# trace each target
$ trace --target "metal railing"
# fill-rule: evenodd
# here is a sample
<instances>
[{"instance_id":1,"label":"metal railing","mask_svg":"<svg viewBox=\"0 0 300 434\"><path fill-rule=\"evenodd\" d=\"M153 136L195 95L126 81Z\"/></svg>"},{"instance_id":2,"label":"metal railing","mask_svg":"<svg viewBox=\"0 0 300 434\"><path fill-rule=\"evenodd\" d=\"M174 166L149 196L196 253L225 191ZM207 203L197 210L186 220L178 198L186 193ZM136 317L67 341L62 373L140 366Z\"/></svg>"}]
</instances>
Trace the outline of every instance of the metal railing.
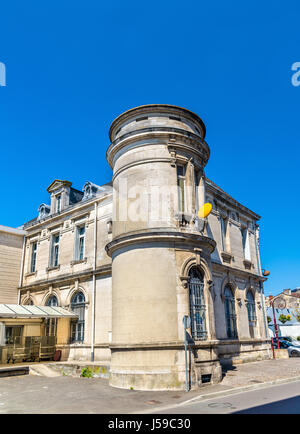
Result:
<instances>
[{"instance_id":1,"label":"metal railing","mask_svg":"<svg viewBox=\"0 0 300 434\"><path fill-rule=\"evenodd\" d=\"M23 362L30 361L40 361L44 359L53 359L55 351L56 340L56 336L23 336L21 337L16 337L10 338L6 344L2 349L7 349L7 355L6 359L7 363Z\"/></svg>"}]
</instances>

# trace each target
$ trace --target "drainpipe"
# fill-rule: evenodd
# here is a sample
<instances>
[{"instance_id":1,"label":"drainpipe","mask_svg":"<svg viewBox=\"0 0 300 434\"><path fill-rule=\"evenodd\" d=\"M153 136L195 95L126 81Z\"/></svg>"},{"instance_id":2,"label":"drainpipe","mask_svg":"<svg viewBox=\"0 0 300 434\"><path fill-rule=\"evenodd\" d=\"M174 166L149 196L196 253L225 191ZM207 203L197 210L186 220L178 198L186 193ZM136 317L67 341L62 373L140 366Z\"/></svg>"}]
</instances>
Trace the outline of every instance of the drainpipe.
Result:
<instances>
[{"instance_id":1,"label":"drainpipe","mask_svg":"<svg viewBox=\"0 0 300 434\"><path fill-rule=\"evenodd\" d=\"M21 262L20 275L19 284L18 295L18 299L17 304L20 304L21 291L20 287L21 288L23 281L23 272L24 266L25 250L26 238L25 234L23 238L22 255Z\"/></svg>"},{"instance_id":2,"label":"drainpipe","mask_svg":"<svg viewBox=\"0 0 300 434\"><path fill-rule=\"evenodd\" d=\"M95 307L96 285L96 277L95 272L96 268L97 248L97 214L98 204L97 201L94 205L94 243L93 247L94 247L93 269L93 282L92 303L92 317L91 338L91 360L93 363L94 359L94 345L95 323Z\"/></svg>"}]
</instances>

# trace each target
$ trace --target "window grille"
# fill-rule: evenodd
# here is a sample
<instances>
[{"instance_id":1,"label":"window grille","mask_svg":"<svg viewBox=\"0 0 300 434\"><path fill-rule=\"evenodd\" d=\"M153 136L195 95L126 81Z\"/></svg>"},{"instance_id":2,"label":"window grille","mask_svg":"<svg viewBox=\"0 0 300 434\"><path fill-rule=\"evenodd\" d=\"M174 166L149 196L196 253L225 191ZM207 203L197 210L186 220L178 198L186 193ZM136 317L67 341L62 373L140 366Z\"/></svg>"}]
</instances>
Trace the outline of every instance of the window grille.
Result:
<instances>
[{"instance_id":1,"label":"window grille","mask_svg":"<svg viewBox=\"0 0 300 434\"><path fill-rule=\"evenodd\" d=\"M249 323L253 323L257 320L255 308L255 303L254 298L250 290L247 293L247 303L248 317Z\"/></svg>"},{"instance_id":2,"label":"window grille","mask_svg":"<svg viewBox=\"0 0 300 434\"><path fill-rule=\"evenodd\" d=\"M194 267L190 270L189 283L189 292L190 306L191 326L191 330L192 338L196 340L203 340L207 339L206 320L206 310L204 292L204 287L203 278L199 271Z\"/></svg>"},{"instance_id":3,"label":"window grille","mask_svg":"<svg viewBox=\"0 0 300 434\"><path fill-rule=\"evenodd\" d=\"M228 338L237 338L236 316L235 307L235 301L231 288L228 286L226 286L224 292L225 299L224 302L225 314L226 324L227 334Z\"/></svg>"}]
</instances>

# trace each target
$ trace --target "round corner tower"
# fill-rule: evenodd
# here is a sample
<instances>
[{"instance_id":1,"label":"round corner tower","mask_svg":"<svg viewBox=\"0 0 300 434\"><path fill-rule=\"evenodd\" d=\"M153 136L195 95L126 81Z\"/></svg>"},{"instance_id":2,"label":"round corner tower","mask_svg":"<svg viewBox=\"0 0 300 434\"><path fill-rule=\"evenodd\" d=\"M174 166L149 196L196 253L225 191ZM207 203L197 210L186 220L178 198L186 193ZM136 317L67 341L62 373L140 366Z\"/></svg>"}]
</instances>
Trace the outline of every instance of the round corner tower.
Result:
<instances>
[{"instance_id":1,"label":"round corner tower","mask_svg":"<svg viewBox=\"0 0 300 434\"><path fill-rule=\"evenodd\" d=\"M137 107L127 111L114 120L109 131L111 143L107 151L107 159L113 171L113 240L105 247L112 260L112 332L110 384L117 387L150 390L185 389L184 333L182 320L184 315L191 315L191 328L189 332L193 340L193 353L191 364L190 379L192 386L201 384L201 378L208 374L214 382L220 379L220 365L212 342L215 338L215 327L212 294L211 254L215 247L215 242L205 234L205 222L198 219L197 212L205 200L204 168L209 158L209 148L205 140L206 129L203 121L193 112L177 106L154 104Z\"/></svg>"}]
</instances>

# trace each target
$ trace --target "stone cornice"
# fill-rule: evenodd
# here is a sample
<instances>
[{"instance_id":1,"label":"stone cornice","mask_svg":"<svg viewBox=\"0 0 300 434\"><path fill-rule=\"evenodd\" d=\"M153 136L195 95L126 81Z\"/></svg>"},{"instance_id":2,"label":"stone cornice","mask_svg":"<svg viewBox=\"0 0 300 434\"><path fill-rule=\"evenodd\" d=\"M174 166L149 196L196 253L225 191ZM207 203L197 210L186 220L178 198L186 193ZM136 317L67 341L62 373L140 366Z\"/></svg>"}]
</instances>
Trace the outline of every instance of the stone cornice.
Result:
<instances>
[{"instance_id":1,"label":"stone cornice","mask_svg":"<svg viewBox=\"0 0 300 434\"><path fill-rule=\"evenodd\" d=\"M149 229L149 231L133 232L125 236L121 236L108 243L105 247L107 254L110 256L116 251L122 248L138 244L155 243L159 243L164 242L168 243L185 244L192 249L195 247L204 246L211 254L215 248L216 243L213 239L197 234L174 231L170 231L158 229Z\"/></svg>"},{"instance_id":2,"label":"stone cornice","mask_svg":"<svg viewBox=\"0 0 300 434\"><path fill-rule=\"evenodd\" d=\"M243 212L245 214L256 220L258 220L262 217L256 213L252 211L237 201L231 196L223 190L221 188L208 178L206 176L205 180L205 184L207 189L207 192L211 191L215 196L217 200L219 199L220 201L225 203L237 210L238 210L239 213Z\"/></svg>"},{"instance_id":3,"label":"stone cornice","mask_svg":"<svg viewBox=\"0 0 300 434\"><path fill-rule=\"evenodd\" d=\"M133 343L129 344L117 343L110 343L109 348L113 351L127 351L125 350L134 351L138 351L142 349L154 350L159 349L165 350L176 349L184 349L184 341L175 340L173 341L141 342ZM261 344L269 342L269 340L263 339L250 339L237 339L236 340L228 339L223 340L219 339L198 341L189 344L189 347L196 349L207 348L212 348L217 347L221 345L245 345L250 344L254 345Z\"/></svg>"},{"instance_id":4,"label":"stone cornice","mask_svg":"<svg viewBox=\"0 0 300 434\"><path fill-rule=\"evenodd\" d=\"M166 127L152 127L133 131L125 134L112 143L107 150L106 157L107 155L107 160L111 168L113 168L113 161L116 154L124 147L133 144L137 147L137 142L141 142L139 146L143 147L148 145L144 141L159 139L174 148L181 148L200 156L204 161L204 165L207 163L210 153L207 143L201 139L198 135L180 128ZM173 140L171 144L169 140Z\"/></svg>"},{"instance_id":5,"label":"stone cornice","mask_svg":"<svg viewBox=\"0 0 300 434\"><path fill-rule=\"evenodd\" d=\"M110 193L100 197L94 197L90 200L86 200L84 203L80 202L67 208L60 213L54 214L43 219L35 221L28 226L25 225L26 233L29 234L29 231L34 230L40 229L47 227L53 223L55 225L60 225L59 219L62 219L62 221L68 216L76 213L80 211L85 208L88 209L82 213L85 214L93 210L94 203L99 202L104 202L107 198L112 197L112 193ZM57 221L57 223L54 222ZM75 217L76 219L76 214Z\"/></svg>"},{"instance_id":6,"label":"stone cornice","mask_svg":"<svg viewBox=\"0 0 300 434\"><path fill-rule=\"evenodd\" d=\"M216 262L212 259L213 274L214 272L223 271L223 273L225 269L226 273L228 271L233 273L233 274L242 276L247 279L252 278L259 280L263 282L267 280L268 279L254 272L250 272L243 269L225 265L218 262Z\"/></svg>"},{"instance_id":7,"label":"stone cornice","mask_svg":"<svg viewBox=\"0 0 300 434\"><path fill-rule=\"evenodd\" d=\"M206 132L205 124L199 116L193 112L185 108L173 105L163 104L150 104L146 105L142 105L128 110L118 116L112 123L109 130L109 137L112 142L114 139L114 133L122 123L123 124L130 119L135 119L135 117L143 115L149 115L162 114L182 116L192 121L199 125L203 133L203 138L205 138Z\"/></svg>"},{"instance_id":8,"label":"stone cornice","mask_svg":"<svg viewBox=\"0 0 300 434\"><path fill-rule=\"evenodd\" d=\"M45 279L37 280L31 284L25 285L18 287L22 292L24 291L35 289L40 289L45 287L49 287L49 285L65 283L64 284L68 282L72 282L77 279L81 278L82 279L86 279L91 277L94 275L111 275L111 264L110 264L99 267L95 270L90 269L82 272L59 275L49 279Z\"/></svg>"}]
</instances>

